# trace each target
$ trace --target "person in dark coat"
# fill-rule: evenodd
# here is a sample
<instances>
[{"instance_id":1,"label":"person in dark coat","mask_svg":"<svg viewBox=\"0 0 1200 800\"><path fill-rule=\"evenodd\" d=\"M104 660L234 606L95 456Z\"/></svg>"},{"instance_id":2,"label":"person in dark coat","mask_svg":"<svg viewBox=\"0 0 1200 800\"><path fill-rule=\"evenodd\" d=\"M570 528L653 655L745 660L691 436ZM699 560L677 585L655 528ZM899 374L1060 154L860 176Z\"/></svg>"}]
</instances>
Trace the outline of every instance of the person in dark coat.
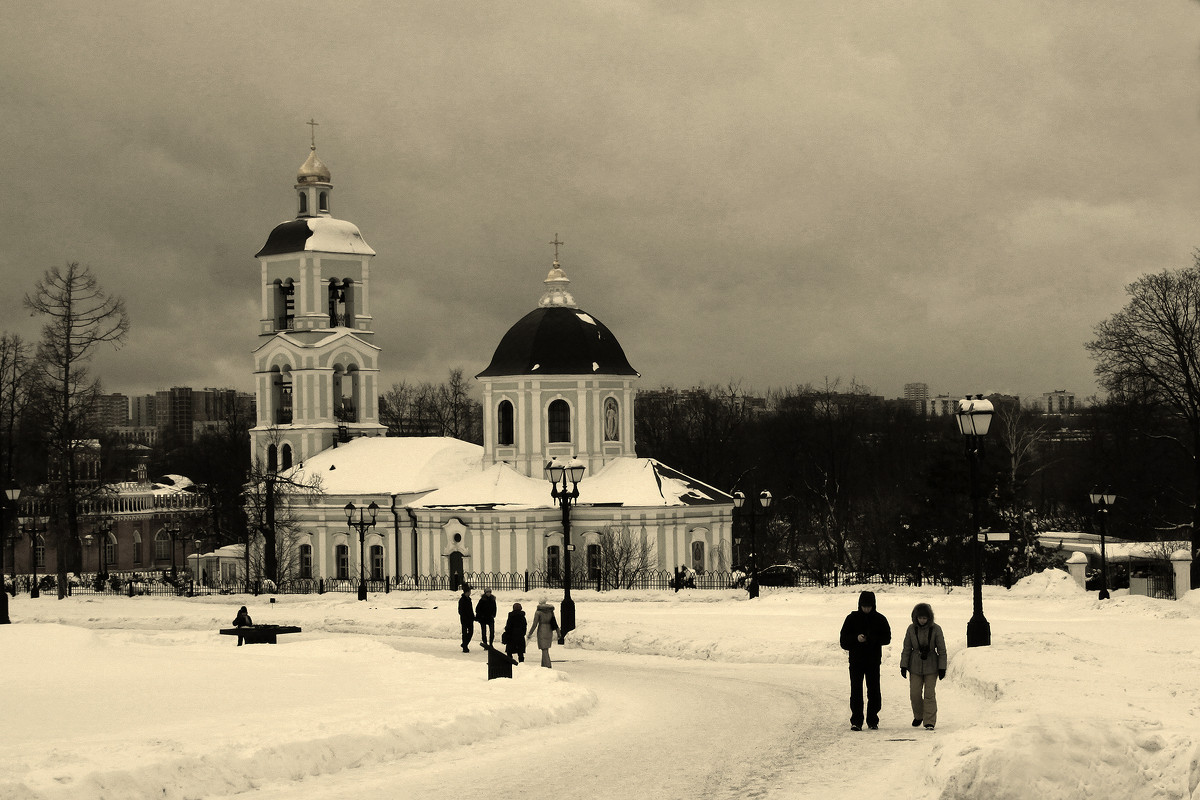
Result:
<instances>
[{"instance_id":1,"label":"person in dark coat","mask_svg":"<svg viewBox=\"0 0 1200 800\"><path fill-rule=\"evenodd\" d=\"M497 601L490 588L485 588L475 608L475 619L480 624L481 632L481 644L491 646L494 642L494 626L497 613Z\"/></svg>"},{"instance_id":2,"label":"person in dark coat","mask_svg":"<svg viewBox=\"0 0 1200 800\"><path fill-rule=\"evenodd\" d=\"M253 627L253 623L246 606L241 606L233 622L233 626L237 628L248 627ZM238 637L237 646L243 646L243 636L239 630Z\"/></svg>"},{"instance_id":3,"label":"person in dark coat","mask_svg":"<svg viewBox=\"0 0 1200 800\"><path fill-rule=\"evenodd\" d=\"M875 610L875 597L873 592L863 591L860 595L858 609L847 616L840 632L840 646L848 652L851 689L850 701L852 730L860 731L864 721L863 698L863 684L866 683L867 703L865 721L870 729L877 729L882 702L880 686L880 665L882 657L882 647L890 644L891 632L887 619Z\"/></svg>"},{"instance_id":4,"label":"person in dark coat","mask_svg":"<svg viewBox=\"0 0 1200 800\"><path fill-rule=\"evenodd\" d=\"M527 628L526 616L520 603L513 603L513 609L509 614L502 635L502 642L505 646L505 651L509 656L516 655L520 663L524 661L526 649L526 640L525 635Z\"/></svg>"},{"instance_id":5,"label":"person in dark coat","mask_svg":"<svg viewBox=\"0 0 1200 800\"><path fill-rule=\"evenodd\" d=\"M923 723L926 730L934 730L937 719L936 683L945 678L948 661L943 631L934 621L934 616L931 606L926 603L918 603L911 612L912 623L906 631L900 658L901 675L910 680L910 699L914 717L912 724L916 728Z\"/></svg>"},{"instance_id":6,"label":"person in dark coat","mask_svg":"<svg viewBox=\"0 0 1200 800\"><path fill-rule=\"evenodd\" d=\"M470 595L470 586L464 583L458 603L458 609L462 631L462 652L469 653L469 644L473 635L475 617Z\"/></svg>"}]
</instances>

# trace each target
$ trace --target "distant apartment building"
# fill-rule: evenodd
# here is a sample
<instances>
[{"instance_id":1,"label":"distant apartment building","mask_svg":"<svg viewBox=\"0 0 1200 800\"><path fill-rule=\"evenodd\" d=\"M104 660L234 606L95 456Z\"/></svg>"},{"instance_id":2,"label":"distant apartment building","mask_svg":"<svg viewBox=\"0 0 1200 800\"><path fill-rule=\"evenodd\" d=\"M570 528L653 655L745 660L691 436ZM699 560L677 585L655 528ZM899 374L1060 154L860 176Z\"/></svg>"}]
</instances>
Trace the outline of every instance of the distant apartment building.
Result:
<instances>
[{"instance_id":1,"label":"distant apartment building","mask_svg":"<svg viewBox=\"0 0 1200 800\"><path fill-rule=\"evenodd\" d=\"M904 384L904 400L918 413L925 414L926 403L930 398L930 394L928 384L923 382L914 382Z\"/></svg>"},{"instance_id":2,"label":"distant apartment building","mask_svg":"<svg viewBox=\"0 0 1200 800\"><path fill-rule=\"evenodd\" d=\"M1056 390L1051 392L1043 393L1041 408L1043 414L1053 415L1071 414L1075 412L1075 393L1062 390Z\"/></svg>"},{"instance_id":3,"label":"distant apartment building","mask_svg":"<svg viewBox=\"0 0 1200 800\"><path fill-rule=\"evenodd\" d=\"M956 395L943 394L925 399L922 404L923 412L926 416L944 416L956 414L958 400L962 398Z\"/></svg>"},{"instance_id":4,"label":"distant apartment building","mask_svg":"<svg viewBox=\"0 0 1200 800\"><path fill-rule=\"evenodd\" d=\"M104 430L129 425L129 399L125 394L114 393L99 396L88 419L97 430Z\"/></svg>"}]
</instances>

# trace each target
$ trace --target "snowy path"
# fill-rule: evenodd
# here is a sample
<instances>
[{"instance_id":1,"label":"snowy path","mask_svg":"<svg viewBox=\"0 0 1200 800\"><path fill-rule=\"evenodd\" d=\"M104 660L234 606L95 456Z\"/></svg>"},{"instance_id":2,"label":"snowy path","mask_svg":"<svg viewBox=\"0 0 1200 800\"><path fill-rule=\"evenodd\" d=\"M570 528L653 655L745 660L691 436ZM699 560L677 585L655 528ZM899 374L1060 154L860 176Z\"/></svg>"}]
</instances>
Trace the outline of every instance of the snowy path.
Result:
<instances>
[{"instance_id":1,"label":"snowy path","mask_svg":"<svg viewBox=\"0 0 1200 800\"><path fill-rule=\"evenodd\" d=\"M349 770L236 795L243 800L280 800L297 796L320 800L356 795L376 796L401 789L407 797L452 797L458 800L499 800L534 797L775 798L829 797L860 784L864 774L890 773L888 781L908 782L918 796L920 766L933 747L933 735L908 727L907 699L899 694L901 681L884 679L886 711L881 731L857 733L848 731L845 669L792 665L734 664L555 647L556 667L598 694L598 708L579 719L553 727L521 731L450 750L408 756L393 763ZM462 654L448 654L445 640L390 637L396 649L462 661ZM746 735L730 737L729 730L740 726ZM539 669L535 660L517 669ZM870 758L864 760L862 747L870 747Z\"/></svg>"}]
</instances>

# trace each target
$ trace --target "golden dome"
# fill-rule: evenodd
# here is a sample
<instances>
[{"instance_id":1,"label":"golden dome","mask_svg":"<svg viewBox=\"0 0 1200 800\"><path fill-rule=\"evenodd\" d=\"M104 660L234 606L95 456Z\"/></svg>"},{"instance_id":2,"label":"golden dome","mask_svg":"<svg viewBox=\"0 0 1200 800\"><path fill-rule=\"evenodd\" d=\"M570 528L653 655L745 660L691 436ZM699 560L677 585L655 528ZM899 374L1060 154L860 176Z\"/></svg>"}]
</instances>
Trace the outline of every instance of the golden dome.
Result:
<instances>
[{"instance_id":1,"label":"golden dome","mask_svg":"<svg viewBox=\"0 0 1200 800\"><path fill-rule=\"evenodd\" d=\"M318 157L313 146L307 159L298 171L297 182L301 184L316 183L331 183L331 175L328 167Z\"/></svg>"}]
</instances>

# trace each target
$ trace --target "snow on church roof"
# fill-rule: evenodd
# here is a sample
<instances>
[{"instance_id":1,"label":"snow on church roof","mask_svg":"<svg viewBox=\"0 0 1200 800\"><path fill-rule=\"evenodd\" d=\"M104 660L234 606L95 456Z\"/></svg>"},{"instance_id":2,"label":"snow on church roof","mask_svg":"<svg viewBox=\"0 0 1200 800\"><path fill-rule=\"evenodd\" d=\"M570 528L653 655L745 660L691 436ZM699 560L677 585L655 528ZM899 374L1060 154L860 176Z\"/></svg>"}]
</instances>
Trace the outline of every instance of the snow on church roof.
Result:
<instances>
[{"instance_id":1,"label":"snow on church roof","mask_svg":"<svg viewBox=\"0 0 1200 800\"><path fill-rule=\"evenodd\" d=\"M618 458L608 463L593 475L585 475L579 486L578 505L607 505L629 507L656 507L732 503L731 496L651 459L637 458ZM416 507L497 508L520 509L554 507L558 503L551 497L549 484L544 479L526 477L507 464L496 464L481 472L431 493L412 505Z\"/></svg>"},{"instance_id":2,"label":"snow on church roof","mask_svg":"<svg viewBox=\"0 0 1200 800\"><path fill-rule=\"evenodd\" d=\"M447 437L360 437L313 455L291 471L290 476L301 482L310 476L320 476L321 490L327 495L414 494L429 492L480 472L483 447Z\"/></svg>"},{"instance_id":3,"label":"snow on church roof","mask_svg":"<svg viewBox=\"0 0 1200 800\"><path fill-rule=\"evenodd\" d=\"M307 251L312 252L345 253L360 255L375 255L375 251L367 244L357 226L350 222L329 217L296 218L278 225L272 231L262 249L256 254L256 258L274 255Z\"/></svg>"}]
</instances>

